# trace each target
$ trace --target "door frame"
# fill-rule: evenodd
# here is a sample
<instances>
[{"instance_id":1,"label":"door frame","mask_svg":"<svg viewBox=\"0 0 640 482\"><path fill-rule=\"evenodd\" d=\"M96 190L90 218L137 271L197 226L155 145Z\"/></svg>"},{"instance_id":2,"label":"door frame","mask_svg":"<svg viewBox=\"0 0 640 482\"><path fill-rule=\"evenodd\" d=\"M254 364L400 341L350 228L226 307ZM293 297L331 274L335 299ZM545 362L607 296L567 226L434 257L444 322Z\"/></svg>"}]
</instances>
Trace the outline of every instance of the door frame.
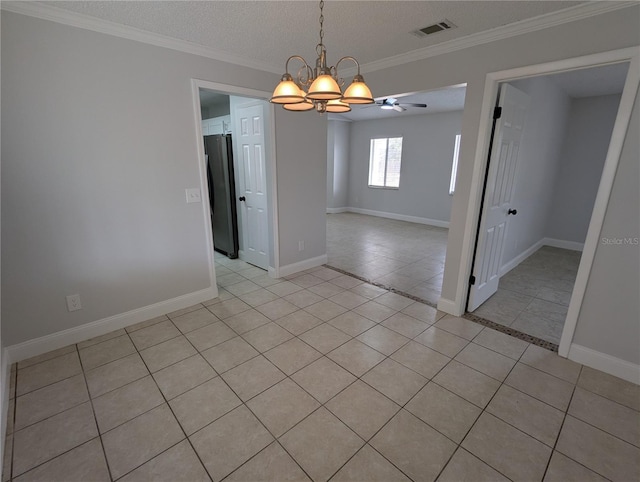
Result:
<instances>
[{"instance_id":1,"label":"door frame","mask_svg":"<svg viewBox=\"0 0 640 482\"><path fill-rule=\"evenodd\" d=\"M475 152L469 200L466 217L460 266L458 273L454 310L458 314L464 313L469 287L477 228L480 214L479 209L482 199L482 186L489 153L491 132L493 121L493 111L497 98L500 83L516 80L617 63L629 63L629 68L609 145L580 263L559 346L559 356L568 357L596 251L613 184L640 81L640 50L637 46L617 50L490 73L486 75L477 142Z\"/></svg>"},{"instance_id":2,"label":"door frame","mask_svg":"<svg viewBox=\"0 0 640 482\"><path fill-rule=\"evenodd\" d=\"M193 109L195 125L195 139L197 148L202 202L205 232L211 287L217 290L213 241L210 208L209 203L205 202L209 195L207 182L205 154L202 139L201 111L199 93L200 88L216 91L228 95L237 95L265 101L271 96L271 92L257 90L192 78L191 81ZM269 104L269 109L265 109L265 115L268 119L269 124L265 138L269 144L266 150L267 157L265 165L271 182L267 182L267 209L272 220L268 225L269 251L269 267L268 272L270 276L278 275L280 266L279 257L279 249L277 197L277 182L275 136L275 110L273 104Z\"/></svg>"}]
</instances>

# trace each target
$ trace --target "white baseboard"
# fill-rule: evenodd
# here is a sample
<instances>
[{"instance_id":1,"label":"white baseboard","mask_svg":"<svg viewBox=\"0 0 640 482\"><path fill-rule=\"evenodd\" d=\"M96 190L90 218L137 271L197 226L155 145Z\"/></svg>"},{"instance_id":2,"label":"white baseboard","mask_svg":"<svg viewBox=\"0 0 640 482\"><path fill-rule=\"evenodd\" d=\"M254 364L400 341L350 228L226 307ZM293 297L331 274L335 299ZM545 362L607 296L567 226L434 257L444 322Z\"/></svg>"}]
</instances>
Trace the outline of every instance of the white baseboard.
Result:
<instances>
[{"instance_id":1,"label":"white baseboard","mask_svg":"<svg viewBox=\"0 0 640 482\"><path fill-rule=\"evenodd\" d=\"M584 243L580 243L576 242L557 239L551 238L545 238L541 241L545 246L549 246L564 249L583 252L584 247Z\"/></svg>"},{"instance_id":2,"label":"white baseboard","mask_svg":"<svg viewBox=\"0 0 640 482\"><path fill-rule=\"evenodd\" d=\"M544 240L540 240L528 248L520 254L511 260L504 264L502 266L500 270L500 276L503 276L516 267L539 249L544 245Z\"/></svg>"},{"instance_id":3,"label":"white baseboard","mask_svg":"<svg viewBox=\"0 0 640 482\"><path fill-rule=\"evenodd\" d=\"M328 214L332 214L348 212L349 208L345 207L342 207L338 208L326 208L326 213Z\"/></svg>"},{"instance_id":4,"label":"white baseboard","mask_svg":"<svg viewBox=\"0 0 640 482\"><path fill-rule=\"evenodd\" d=\"M432 219L385 212L371 210L353 207L347 207L345 211L356 213L403 221L433 226L437 227L448 228L450 223L448 221L444 221Z\"/></svg>"},{"instance_id":5,"label":"white baseboard","mask_svg":"<svg viewBox=\"0 0 640 482\"><path fill-rule=\"evenodd\" d=\"M437 309L451 315L456 316L461 316L464 312L459 311L455 302L451 300L443 298L440 298L437 304Z\"/></svg>"},{"instance_id":6,"label":"white baseboard","mask_svg":"<svg viewBox=\"0 0 640 482\"><path fill-rule=\"evenodd\" d=\"M328 260L327 254L312 258L284 266L280 266L277 274L279 278L280 277L288 276L295 273L326 264Z\"/></svg>"},{"instance_id":7,"label":"white baseboard","mask_svg":"<svg viewBox=\"0 0 640 482\"><path fill-rule=\"evenodd\" d=\"M568 358L576 362L604 372L636 384L640 384L640 366L595 350L579 345L572 343L569 350Z\"/></svg>"},{"instance_id":8,"label":"white baseboard","mask_svg":"<svg viewBox=\"0 0 640 482\"><path fill-rule=\"evenodd\" d=\"M9 363L13 363L98 336L159 316L191 306L218 296L218 287L211 287L206 289L191 293L116 315L51 334L7 347Z\"/></svg>"}]
</instances>

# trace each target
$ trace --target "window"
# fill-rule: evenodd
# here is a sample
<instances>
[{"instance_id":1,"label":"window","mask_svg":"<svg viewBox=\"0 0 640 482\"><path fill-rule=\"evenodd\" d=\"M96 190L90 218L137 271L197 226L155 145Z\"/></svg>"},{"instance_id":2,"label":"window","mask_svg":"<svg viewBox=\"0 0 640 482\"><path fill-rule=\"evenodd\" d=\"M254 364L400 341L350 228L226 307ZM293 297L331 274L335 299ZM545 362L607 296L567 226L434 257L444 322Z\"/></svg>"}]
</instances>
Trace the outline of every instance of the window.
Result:
<instances>
[{"instance_id":1,"label":"window","mask_svg":"<svg viewBox=\"0 0 640 482\"><path fill-rule=\"evenodd\" d=\"M401 167L402 141L402 137L395 137L393 138L381 138L371 139L370 150L369 180L368 183L369 187L392 188L399 188L400 173Z\"/></svg>"},{"instance_id":2,"label":"window","mask_svg":"<svg viewBox=\"0 0 640 482\"><path fill-rule=\"evenodd\" d=\"M453 157L452 170L449 189L449 194L452 195L454 194L457 172L458 160L459 154L461 134L457 134L455 138L454 152Z\"/></svg>"}]
</instances>

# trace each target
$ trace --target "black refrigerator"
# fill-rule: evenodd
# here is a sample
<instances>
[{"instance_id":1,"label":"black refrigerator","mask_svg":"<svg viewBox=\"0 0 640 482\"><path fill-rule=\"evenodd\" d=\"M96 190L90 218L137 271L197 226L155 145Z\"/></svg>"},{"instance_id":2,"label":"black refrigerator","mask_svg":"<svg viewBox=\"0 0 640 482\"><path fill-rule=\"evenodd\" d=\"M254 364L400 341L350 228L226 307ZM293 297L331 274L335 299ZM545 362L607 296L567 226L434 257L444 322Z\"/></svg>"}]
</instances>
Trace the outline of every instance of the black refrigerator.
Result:
<instances>
[{"instance_id":1,"label":"black refrigerator","mask_svg":"<svg viewBox=\"0 0 640 482\"><path fill-rule=\"evenodd\" d=\"M210 201L214 249L230 258L238 258L238 238L237 215L233 160L231 135L212 135L203 137L207 162L207 173Z\"/></svg>"}]
</instances>

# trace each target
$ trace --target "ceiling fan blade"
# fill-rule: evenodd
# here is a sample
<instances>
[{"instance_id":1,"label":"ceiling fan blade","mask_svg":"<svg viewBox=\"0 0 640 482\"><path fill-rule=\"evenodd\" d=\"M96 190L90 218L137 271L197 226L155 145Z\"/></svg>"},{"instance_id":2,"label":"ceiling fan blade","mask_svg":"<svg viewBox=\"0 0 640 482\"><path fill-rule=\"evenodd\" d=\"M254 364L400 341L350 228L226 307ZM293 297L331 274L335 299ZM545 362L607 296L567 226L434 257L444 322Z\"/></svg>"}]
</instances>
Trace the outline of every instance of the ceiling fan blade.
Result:
<instances>
[{"instance_id":1,"label":"ceiling fan blade","mask_svg":"<svg viewBox=\"0 0 640 482\"><path fill-rule=\"evenodd\" d=\"M402 103L398 105L414 107L426 108L427 106L427 104L419 103Z\"/></svg>"},{"instance_id":2,"label":"ceiling fan blade","mask_svg":"<svg viewBox=\"0 0 640 482\"><path fill-rule=\"evenodd\" d=\"M406 109L398 104L394 104L392 108L396 111L398 112L402 112L406 110Z\"/></svg>"}]
</instances>

